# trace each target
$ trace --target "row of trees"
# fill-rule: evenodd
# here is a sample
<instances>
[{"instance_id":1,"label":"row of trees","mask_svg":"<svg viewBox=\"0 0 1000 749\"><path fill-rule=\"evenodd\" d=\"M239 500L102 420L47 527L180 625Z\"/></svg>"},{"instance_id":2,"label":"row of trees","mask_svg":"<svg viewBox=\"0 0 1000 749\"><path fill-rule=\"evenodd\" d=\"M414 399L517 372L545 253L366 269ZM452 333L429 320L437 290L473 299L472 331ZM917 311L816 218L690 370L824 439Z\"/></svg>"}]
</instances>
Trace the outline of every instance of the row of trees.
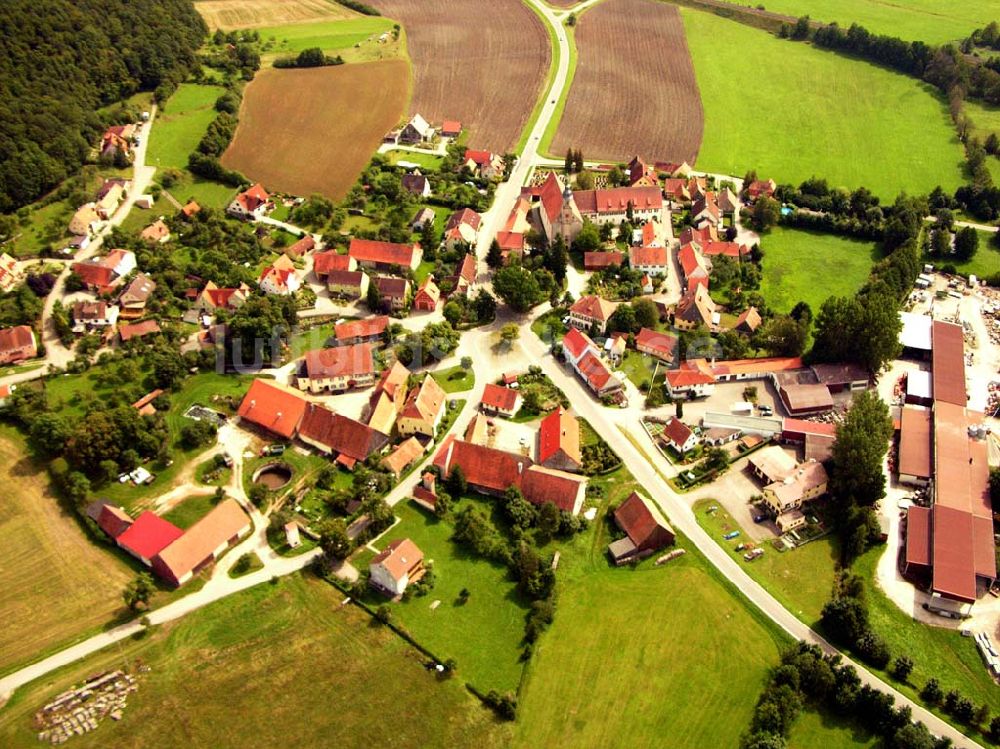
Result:
<instances>
[{"instance_id":1,"label":"row of trees","mask_svg":"<svg viewBox=\"0 0 1000 749\"><path fill-rule=\"evenodd\" d=\"M840 656L824 656L819 647L800 642L783 654L780 665L775 669L756 706L749 731L741 738L741 749L784 749L787 745L787 738L801 710L809 706L831 710L880 738L887 749L946 749L951 746L951 740L933 737L923 723L913 721L910 707L895 708L893 697L861 682L855 669L849 665L841 665Z\"/></svg>"}]
</instances>

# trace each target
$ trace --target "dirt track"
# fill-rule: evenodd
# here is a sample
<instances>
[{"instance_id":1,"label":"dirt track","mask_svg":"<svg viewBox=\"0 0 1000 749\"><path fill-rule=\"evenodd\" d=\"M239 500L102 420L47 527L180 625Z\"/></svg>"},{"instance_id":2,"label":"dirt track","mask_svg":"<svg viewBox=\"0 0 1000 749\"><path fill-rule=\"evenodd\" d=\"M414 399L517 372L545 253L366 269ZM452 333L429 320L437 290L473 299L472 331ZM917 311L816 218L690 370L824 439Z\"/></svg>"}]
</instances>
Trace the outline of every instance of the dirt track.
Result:
<instances>
[{"instance_id":1,"label":"dirt track","mask_svg":"<svg viewBox=\"0 0 1000 749\"><path fill-rule=\"evenodd\" d=\"M564 113L550 150L559 156L569 148L580 148L587 159L626 160L637 154L650 159L694 162L701 143L703 128L703 109L679 11L676 7L651 0L607 0L581 16L576 28L575 37L578 50L578 63Z\"/></svg>"},{"instance_id":2,"label":"dirt track","mask_svg":"<svg viewBox=\"0 0 1000 749\"><path fill-rule=\"evenodd\" d=\"M448 119L460 120L470 133L469 147L503 152L515 145L540 93L549 68L551 51L547 33L534 13L518 0L493 0L486 2L467 0L376 0L372 3L385 15L402 23L407 33L408 47L414 70L414 88L409 114L419 113L432 122Z\"/></svg>"},{"instance_id":3,"label":"dirt track","mask_svg":"<svg viewBox=\"0 0 1000 749\"><path fill-rule=\"evenodd\" d=\"M402 117L408 81L407 64L403 59L308 69L268 69L260 71L247 89L240 113L240 123L233 142L222 158L222 164L265 184L266 188L304 196L318 192L334 199L341 199L357 179L386 132Z\"/></svg>"}]
</instances>

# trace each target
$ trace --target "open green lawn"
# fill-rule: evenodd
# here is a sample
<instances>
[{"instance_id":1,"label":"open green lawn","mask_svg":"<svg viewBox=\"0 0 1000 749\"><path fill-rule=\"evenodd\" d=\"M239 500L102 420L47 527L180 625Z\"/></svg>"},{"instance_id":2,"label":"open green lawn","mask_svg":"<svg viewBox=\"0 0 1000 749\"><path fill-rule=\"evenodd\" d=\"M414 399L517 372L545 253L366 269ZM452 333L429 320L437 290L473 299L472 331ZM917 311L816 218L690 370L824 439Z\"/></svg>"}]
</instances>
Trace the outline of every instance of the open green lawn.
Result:
<instances>
[{"instance_id":1,"label":"open green lawn","mask_svg":"<svg viewBox=\"0 0 1000 749\"><path fill-rule=\"evenodd\" d=\"M788 743L789 749L857 749L876 746L876 740L869 734L851 724L843 722L839 717L827 712L807 708L801 711L792 728Z\"/></svg>"},{"instance_id":2,"label":"open green lawn","mask_svg":"<svg viewBox=\"0 0 1000 749\"><path fill-rule=\"evenodd\" d=\"M761 292L770 307L777 311L788 312L800 301L807 301L815 314L829 296L852 296L867 280L871 267L880 255L876 243L850 239L834 235L776 227L761 238L760 245L763 252Z\"/></svg>"},{"instance_id":3,"label":"open green lawn","mask_svg":"<svg viewBox=\"0 0 1000 749\"><path fill-rule=\"evenodd\" d=\"M559 568L558 606L554 623L537 644L521 696L515 745L523 747L733 747L747 727L755 702L787 639L740 598L682 538L687 555L657 568L651 558L636 567L613 568L607 560L605 548L610 538L601 512L591 531L564 553ZM629 473L622 468L597 482L605 488L610 506L619 503L636 485Z\"/></svg>"},{"instance_id":4,"label":"open green lawn","mask_svg":"<svg viewBox=\"0 0 1000 749\"><path fill-rule=\"evenodd\" d=\"M433 372L432 377L442 388L447 393L454 393L467 391L473 389L475 382L475 375L472 369L465 370L460 364L450 368Z\"/></svg>"},{"instance_id":5,"label":"open green lawn","mask_svg":"<svg viewBox=\"0 0 1000 749\"><path fill-rule=\"evenodd\" d=\"M930 677L937 678L944 693L954 688L977 705L988 704L993 715L1000 714L1000 692L987 671L972 639L963 637L956 630L930 626L916 621L905 614L883 594L874 582L876 565L885 547L875 547L853 563L852 570L868 583L866 591L871 625L887 642L893 656L905 654L914 661L914 669L907 684L902 684L886 673L878 673L882 678L912 698L919 700L918 691Z\"/></svg>"},{"instance_id":6,"label":"open green lawn","mask_svg":"<svg viewBox=\"0 0 1000 749\"><path fill-rule=\"evenodd\" d=\"M183 529L187 529L207 514L217 503L213 495L189 497L162 516L167 520Z\"/></svg>"},{"instance_id":7,"label":"open green lawn","mask_svg":"<svg viewBox=\"0 0 1000 749\"><path fill-rule=\"evenodd\" d=\"M194 150L217 114L213 104L224 91L223 87L186 83L180 85L157 116L152 127L147 154L147 164L159 168L171 167L181 169L186 166L189 156Z\"/></svg>"},{"instance_id":8,"label":"open green lawn","mask_svg":"<svg viewBox=\"0 0 1000 749\"><path fill-rule=\"evenodd\" d=\"M220 747L333 746L355 748L379 746L432 747L474 746L483 749L507 746L509 730L463 688L461 679L440 679L422 667L422 656L354 606L342 606L343 593L311 577L295 575L274 585L264 584L203 608L172 624L157 628L143 640L128 640L51 675L19 691L0 714L0 746L23 748L39 746L32 723L32 713L61 691L95 673L140 661L150 669L139 677L139 690L129 697L122 721L105 720L96 731L72 739L73 747Z\"/></svg>"},{"instance_id":9,"label":"open green lawn","mask_svg":"<svg viewBox=\"0 0 1000 749\"><path fill-rule=\"evenodd\" d=\"M391 164L397 164L400 162L408 162L418 164L423 173L439 170L444 157L433 154L399 150L388 151L385 155Z\"/></svg>"},{"instance_id":10,"label":"open green lawn","mask_svg":"<svg viewBox=\"0 0 1000 749\"><path fill-rule=\"evenodd\" d=\"M394 539L409 538L423 551L426 560L432 560L436 581L432 590L425 596L414 596L409 601L390 604L395 618L414 638L441 658L456 658L460 677L485 692L493 688L503 692L516 690L521 677L522 665L519 659L528 603L520 597L506 567L480 558L451 540L452 526L411 503L396 506L395 513L402 520L375 544L380 549ZM459 592L467 587L471 595L465 604L458 602ZM373 592L368 595L369 602L377 605L386 599ZM430 609L433 601L441 601L435 610Z\"/></svg>"},{"instance_id":11,"label":"open green lawn","mask_svg":"<svg viewBox=\"0 0 1000 749\"><path fill-rule=\"evenodd\" d=\"M1000 273L1000 249L993 243L991 234L979 231L979 248L971 260L964 262L958 262L952 258L945 259L925 257L924 262L931 263L938 267L947 264L954 265L957 273L967 276L972 273L980 278L984 278Z\"/></svg>"},{"instance_id":12,"label":"open green lawn","mask_svg":"<svg viewBox=\"0 0 1000 749\"><path fill-rule=\"evenodd\" d=\"M681 8L705 114L705 131L696 166L703 170L741 174L755 168L760 176L796 184L813 176L827 178L832 185L853 188L865 186L885 199L893 199L899 192L926 193L939 184L949 193L963 182L963 154L944 102L930 87L905 76L800 43L782 40L765 32L707 13ZM760 75L747 75L749 60Z\"/></svg>"},{"instance_id":13,"label":"open green lawn","mask_svg":"<svg viewBox=\"0 0 1000 749\"><path fill-rule=\"evenodd\" d=\"M362 16L354 18L258 28L261 38L265 43L274 38L274 44L266 52L283 55L297 53L309 48L320 47L326 54L333 54L347 50L375 35L385 32L391 32L394 21L384 17Z\"/></svg>"},{"instance_id":14,"label":"open green lawn","mask_svg":"<svg viewBox=\"0 0 1000 749\"><path fill-rule=\"evenodd\" d=\"M894 0L890 3L883 0L767 0L765 6L767 10L794 16L809 15L813 19L824 22L836 22L845 28L856 22L874 33L935 44L966 38L973 30L1000 18L1000 0ZM740 5L759 5L746 0L737 0Z\"/></svg>"},{"instance_id":15,"label":"open green lawn","mask_svg":"<svg viewBox=\"0 0 1000 749\"><path fill-rule=\"evenodd\" d=\"M837 558L836 542L831 535L789 551L779 552L769 544L764 545L765 555L748 564L734 547L751 538L720 504L713 500L701 500L693 506L697 521L721 547L726 548L742 567L786 608L809 625L814 626L819 620L822 608L831 596L834 583L834 571ZM724 541L722 535L734 530L741 530L740 537L732 541ZM709 507L719 507L713 514L708 512Z\"/></svg>"}]
</instances>

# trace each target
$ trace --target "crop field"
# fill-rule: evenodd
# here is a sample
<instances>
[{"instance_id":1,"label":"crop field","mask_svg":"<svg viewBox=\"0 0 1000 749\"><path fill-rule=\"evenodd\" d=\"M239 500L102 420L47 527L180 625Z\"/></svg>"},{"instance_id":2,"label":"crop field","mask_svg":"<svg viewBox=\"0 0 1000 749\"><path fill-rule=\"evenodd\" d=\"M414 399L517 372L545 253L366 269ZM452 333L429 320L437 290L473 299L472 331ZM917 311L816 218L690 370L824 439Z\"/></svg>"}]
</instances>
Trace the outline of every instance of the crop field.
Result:
<instances>
[{"instance_id":1,"label":"crop field","mask_svg":"<svg viewBox=\"0 0 1000 749\"><path fill-rule=\"evenodd\" d=\"M229 30L307 22L323 19L330 19L354 17L358 15L349 9L330 0L198 0L195 4L196 10L200 13L211 30L219 29Z\"/></svg>"},{"instance_id":2,"label":"crop field","mask_svg":"<svg viewBox=\"0 0 1000 749\"><path fill-rule=\"evenodd\" d=\"M0 623L0 673L6 672L84 634L89 633L112 620L122 610L121 591L134 574L125 564L90 539L73 516L49 490L47 475L41 467L34 465L24 451L20 437L7 427L0 434L0 478L7 487L0 509Z\"/></svg>"},{"instance_id":3,"label":"crop field","mask_svg":"<svg viewBox=\"0 0 1000 749\"><path fill-rule=\"evenodd\" d=\"M563 551L559 567L558 603L554 623L538 642L520 695L514 747L618 747L661 746L698 748L737 746L771 667L789 641L732 589L684 539L678 539L687 555L657 568L651 558L634 567L613 568L607 560L606 547L610 540L604 515L600 513L588 532ZM618 504L637 484L624 468L592 481L605 491L609 507Z\"/></svg>"},{"instance_id":4,"label":"crop field","mask_svg":"<svg viewBox=\"0 0 1000 749\"><path fill-rule=\"evenodd\" d=\"M833 185L851 189L864 185L884 199L891 200L903 189L912 194L926 193L938 185L949 193L963 182L962 151L944 102L929 86L873 65L789 41L714 15L682 8L684 24L705 111L705 130L698 162L699 169L741 174L750 168L779 182L798 183L813 176L824 177ZM753 60L753 69L769 73L748 76L748 60Z\"/></svg>"},{"instance_id":5,"label":"crop field","mask_svg":"<svg viewBox=\"0 0 1000 749\"><path fill-rule=\"evenodd\" d=\"M766 10L798 17L807 14L814 20L825 22L836 22L845 28L856 22L874 33L898 37L903 39L936 44L966 38L973 30L1000 18L1000 0L894 0L890 3L883 0L766 0ZM756 7L759 3L739 0L734 4Z\"/></svg>"},{"instance_id":6,"label":"crop field","mask_svg":"<svg viewBox=\"0 0 1000 749\"><path fill-rule=\"evenodd\" d=\"M781 312L788 312L800 301L807 301L815 315L826 298L833 296L852 296L867 280L871 267L881 257L876 243L833 235L778 227L773 229L761 238L760 246L763 252L761 292L771 308Z\"/></svg>"},{"instance_id":7,"label":"crop field","mask_svg":"<svg viewBox=\"0 0 1000 749\"><path fill-rule=\"evenodd\" d=\"M171 168L184 169L188 162L188 157L195 149L217 114L213 104L225 90L219 86L185 83L180 85L157 116L151 131L146 164L160 168Z\"/></svg>"},{"instance_id":8,"label":"crop field","mask_svg":"<svg viewBox=\"0 0 1000 749\"><path fill-rule=\"evenodd\" d=\"M702 140L703 109L678 7L651 0L607 0L580 16L575 32L578 62L563 114L550 149L552 154L561 155L569 148L581 148L586 158L626 160L637 154L652 159L694 162Z\"/></svg>"},{"instance_id":9,"label":"crop field","mask_svg":"<svg viewBox=\"0 0 1000 749\"><path fill-rule=\"evenodd\" d=\"M532 10L518 0L496 0L486 3L473 0L378 0L372 3L386 16L402 23L405 29L414 73L414 86L408 114L419 113L433 123L448 119L460 120L469 133L469 147L504 153L516 143L531 113L549 69L551 51L548 33Z\"/></svg>"},{"instance_id":10,"label":"crop field","mask_svg":"<svg viewBox=\"0 0 1000 749\"><path fill-rule=\"evenodd\" d=\"M19 692L0 714L0 746L39 747L31 721L34 710L81 678L140 661L150 669L139 677L139 690L130 697L121 721L106 720L95 731L73 739L71 745L79 749L91 747L219 747L334 746L352 748L379 746L436 747L473 746L490 749L506 746L509 730L464 689L459 679L439 679L422 666L422 656L387 629L374 626L370 617L353 606L341 606L342 593L314 578L295 575L273 585L261 585L197 611L138 640L127 640L31 685Z\"/></svg>"},{"instance_id":11,"label":"crop field","mask_svg":"<svg viewBox=\"0 0 1000 749\"><path fill-rule=\"evenodd\" d=\"M265 184L268 188L304 196L318 192L335 199L341 199L353 184L386 132L400 120L406 100L408 83L407 64L401 60L308 69L282 70L272 69L260 71L246 91L240 113L240 123L233 141L222 157L223 164Z\"/></svg>"}]
</instances>

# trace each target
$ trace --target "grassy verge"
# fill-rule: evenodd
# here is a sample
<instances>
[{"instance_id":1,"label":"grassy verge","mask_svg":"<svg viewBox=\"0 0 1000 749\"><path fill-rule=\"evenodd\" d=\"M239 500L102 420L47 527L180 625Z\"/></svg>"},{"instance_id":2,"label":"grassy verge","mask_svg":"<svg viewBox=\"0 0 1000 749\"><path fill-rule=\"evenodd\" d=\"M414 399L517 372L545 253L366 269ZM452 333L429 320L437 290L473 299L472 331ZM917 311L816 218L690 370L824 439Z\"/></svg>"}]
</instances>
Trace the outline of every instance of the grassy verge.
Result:
<instances>
[{"instance_id":1,"label":"grassy verge","mask_svg":"<svg viewBox=\"0 0 1000 749\"><path fill-rule=\"evenodd\" d=\"M190 496L163 515L164 519L183 529L189 528L208 513L216 504L214 495Z\"/></svg>"},{"instance_id":2,"label":"grassy verge","mask_svg":"<svg viewBox=\"0 0 1000 749\"><path fill-rule=\"evenodd\" d=\"M540 115L547 98L550 94L550 90L558 70L561 53L556 34L546 18L540 11L531 4L527 3L528 7L534 12L548 33L552 58L548 75L542 91L536 102L531 114L514 149L515 153L521 154L525 148L529 137ZM539 153L543 152L539 147Z\"/></svg>"}]
</instances>

